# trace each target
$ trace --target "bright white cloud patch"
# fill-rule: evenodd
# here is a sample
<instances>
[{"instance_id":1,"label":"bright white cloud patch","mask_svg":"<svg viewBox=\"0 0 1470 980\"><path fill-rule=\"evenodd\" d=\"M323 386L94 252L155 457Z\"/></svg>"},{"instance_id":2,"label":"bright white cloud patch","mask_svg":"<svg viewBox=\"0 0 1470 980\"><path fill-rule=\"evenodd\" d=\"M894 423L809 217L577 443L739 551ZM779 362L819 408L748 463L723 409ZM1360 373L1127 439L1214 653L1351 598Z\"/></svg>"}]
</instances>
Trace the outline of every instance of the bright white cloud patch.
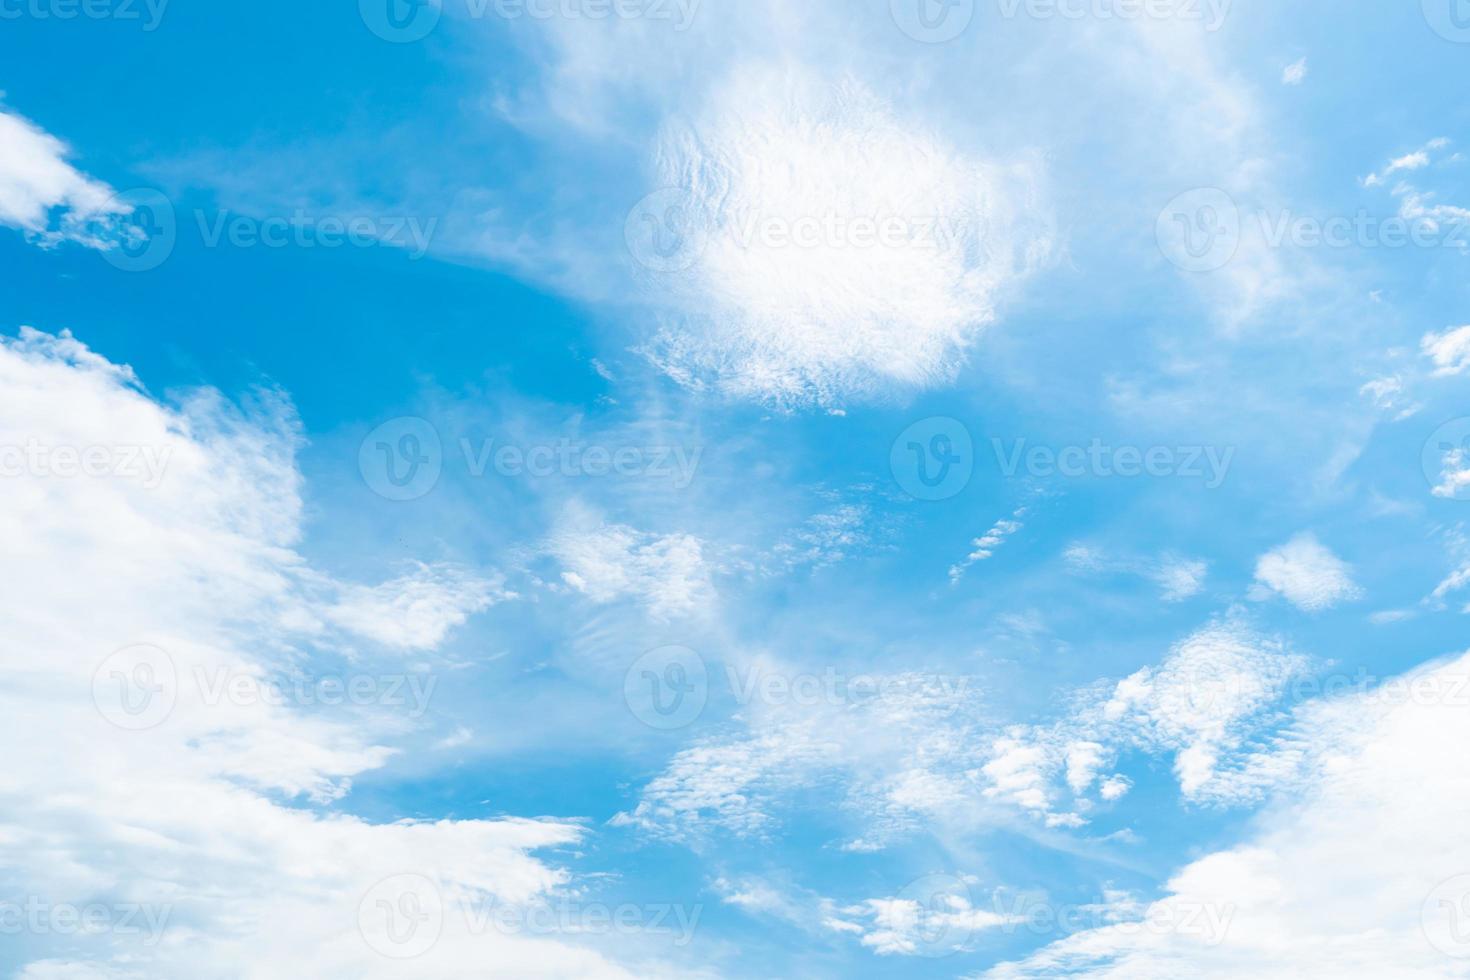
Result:
<instances>
[{"instance_id":1,"label":"bright white cloud patch","mask_svg":"<svg viewBox=\"0 0 1470 980\"><path fill-rule=\"evenodd\" d=\"M128 369L110 364L74 340L27 331L0 346L0 447L35 447L21 473L0 480L0 534L8 551L0 610L7 627L0 643L0 730L8 750L0 775L0 852L9 900L30 894L58 906L148 909L158 931L36 934L27 977L232 978L244 975L340 978L477 975L627 977L596 954L562 944L500 934L461 912L487 896L516 905L543 899L569 884L567 873L532 856L534 850L572 844L585 834L577 822L505 819L377 824L322 806L349 793L352 779L396 755L384 739L419 722L431 709L432 677L373 645L340 657L354 636L421 651L485 601L494 588L467 575L424 565L404 580L373 588L337 583L312 570L293 549L301 534L296 422L284 400L263 394L250 412L203 391L170 408L145 395ZM386 878L420 875L438 939L409 970L381 951L394 949L378 899L392 907L406 892ZM321 690L292 685L308 674L337 677L348 704L313 699ZM166 460L159 479L141 461Z\"/></svg>"},{"instance_id":2,"label":"bright white cloud patch","mask_svg":"<svg viewBox=\"0 0 1470 980\"><path fill-rule=\"evenodd\" d=\"M1421 348L1425 356L1431 359L1435 366L1434 375L1439 376L1447 376L1463 374L1470 369L1470 325L1446 330L1438 334L1432 333L1426 335L1421 342Z\"/></svg>"},{"instance_id":3,"label":"bright white cloud patch","mask_svg":"<svg viewBox=\"0 0 1470 980\"><path fill-rule=\"evenodd\" d=\"M1256 571L1256 579L1260 587L1280 595L1303 610L1317 612L1330 608L1342 602L1361 598L1363 592L1353 581L1350 567L1324 546L1312 534L1302 534L1260 558Z\"/></svg>"},{"instance_id":4,"label":"bright white cloud patch","mask_svg":"<svg viewBox=\"0 0 1470 980\"><path fill-rule=\"evenodd\" d=\"M690 614L716 597L700 539L688 534L659 535L605 522L581 507L569 508L560 528L549 543L549 550L562 566L562 582L602 604L628 597L643 604L651 614L663 618Z\"/></svg>"},{"instance_id":5,"label":"bright white cloud patch","mask_svg":"<svg viewBox=\"0 0 1470 980\"><path fill-rule=\"evenodd\" d=\"M77 171L66 159L71 153L65 144L22 116L0 110L0 224L21 230L37 243L47 247L69 239L97 248L111 247L105 221L129 210L118 204L110 187Z\"/></svg>"},{"instance_id":6,"label":"bright white cloud patch","mask_svg":"<svg viewBox=\"0 0 1470 980\"><path fill-rule=\"evenodd\" d=\"M1285 68L1282 77L1282 83L1286 85L1300 85L1305 79L1308 73L1307 58L1303 57Z\"/></svg>"},{"instance_id":7,"label":"bright white cloud patch","mask_svg":"<svg viewBox=\"0 0 1470 980\"><path fill-rule=\"evenodd\" d=\"M1109 926L1077 933L1024 960L986 972L988 980L1059 976L1107 980L1172 977L1367 980L1465 976L1463 964L1470 951L1462 916L1470 904L1470 848L1461 832L1462 815L1470 804L1470 772L1451 757L1424 747L1463 745L1470 737L1470 717L1462 693L1470 687L1470 657L1423 669L1392 687L1308 704L1262 766L1268 771L1299 773L1276 806L1262 812L1255 831L1238 846L1208 855L1184 867L1167 885L1167 895L1147 911L1146 919L1179 926L1170 929Z\"/></svg>"},{"instance_id":8,"label":"bright white cloud patch","mask_svg":"<svg viewBox=\"0 0 1470 980\"><path fill-rule=\"evenodd\" d=\"M853 79L827 79L796 69L745 68L731 73L700 112L692 129L670 124L659 143L657 184L680 196L688 269L652 276L657 297L677 303L682 313L648 352L676 378L781 405L832 403L896 386L915 390L952 377L979 330L995 320L1000 299L1051 247L1033 166L991 164L963 153L923 126L897 117L893 108Z\"/></svg>"},{"instance_id":9,"label":"bright white cloud patch","mask_svg":"<svg viewBox=\"0 0 1470 980\"><path fill-rule=\"evenodd\" d=\"M1000 548L1008 539L1024 527L1021 521L1028 509L1023 507L1014 512L1011 518L999 520L982 536L972 541L973 551L961 562L951 567L948 574L952 583L958 583L969 568L978 562L986 561L994 556L996 549Z\"/></svg>"}]
</instances>

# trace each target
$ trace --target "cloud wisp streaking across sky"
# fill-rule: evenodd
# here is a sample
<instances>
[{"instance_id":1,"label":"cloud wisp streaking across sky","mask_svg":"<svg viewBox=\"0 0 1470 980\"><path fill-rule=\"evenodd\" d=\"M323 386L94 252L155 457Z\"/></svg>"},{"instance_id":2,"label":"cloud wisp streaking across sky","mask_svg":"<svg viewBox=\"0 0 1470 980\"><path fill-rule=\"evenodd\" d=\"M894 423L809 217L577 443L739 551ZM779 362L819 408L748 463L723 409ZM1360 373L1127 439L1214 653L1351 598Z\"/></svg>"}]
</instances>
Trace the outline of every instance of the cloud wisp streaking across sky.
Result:
<instances>
[{"instance_id":1,"label":"cloud wisp streaking across sky","mask_svg":"<svg viewBox=\"0 0 1470 980\"><path fill-rule=\"evenodd\" d=\"M1326 1L940 2L905 0L346 3L257 8L32 0L0 12L0 611L0 723L11 749L0 777L0 976L23 980L324 977L1456 977L1470 964L1470 863L1455 825L1465 807L1470 501L1470 185L1462 104L1470 37L1448 0L1340 10Z\"/></svg>"}]
</instances>

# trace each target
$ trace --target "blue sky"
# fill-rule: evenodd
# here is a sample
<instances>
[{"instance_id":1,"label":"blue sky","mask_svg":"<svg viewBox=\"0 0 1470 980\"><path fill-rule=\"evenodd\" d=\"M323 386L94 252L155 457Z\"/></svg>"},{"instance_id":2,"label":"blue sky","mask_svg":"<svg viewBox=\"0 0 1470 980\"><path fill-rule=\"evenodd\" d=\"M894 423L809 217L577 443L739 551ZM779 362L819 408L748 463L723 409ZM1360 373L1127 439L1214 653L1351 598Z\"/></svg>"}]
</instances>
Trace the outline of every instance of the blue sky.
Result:
<instances>
[{"instance_id":1,"label":"blue sky","mask_svg":"<svg viewBox=\"0 0 1470 980\"><path fill-rule=\"evenodd\" d=\"M28 0L0 7L0 400L0 538L9 542L0 713L19 761L0 781L0 971L19 978L246 977L1449 977L1470 975L1470 852L1458 827L1470 790L1457 750L1470 732L1469 598L1470 152L1470 12L1457 0L1370 6L1218 0L870 0L790 5L693 0L205 5Z\"/></svg>"}]
</instances>

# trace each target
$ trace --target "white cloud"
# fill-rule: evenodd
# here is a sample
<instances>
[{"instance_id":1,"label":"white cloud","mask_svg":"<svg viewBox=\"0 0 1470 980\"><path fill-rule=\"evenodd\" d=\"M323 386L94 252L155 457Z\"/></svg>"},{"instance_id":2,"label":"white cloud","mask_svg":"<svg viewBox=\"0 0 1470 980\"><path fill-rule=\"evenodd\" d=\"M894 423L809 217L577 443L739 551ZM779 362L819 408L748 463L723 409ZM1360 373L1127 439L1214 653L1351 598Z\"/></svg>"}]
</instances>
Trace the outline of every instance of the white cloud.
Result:
<instances>
[{"instance_id":1,"label":"white cloud","mask_svg":"<svg viewBox=\"0 0 1470 980\"><path fill-rule=\"evenodd\" d=\"M687 272L652 276L657 298L678 305L681 314L647 350L675 378L780 405L831 404L897 387L913 391L951 378L980 330L994 321L1003 295L1051 249L1033 165L993 164L966 155L920 124L900 119L894 109L853 78L833 80L806 70L746 66L720 82L691 127L669 125L659 145L656 186L685 193L698 246Z\"/></svg>"},{"instance_id":2,"label":"white cloud","mask_svg":"<svg viewBox=\"0 0 1470 980\"><path fill-rule=\"evenodd\" d=\"M136 904L167 912L161 943L114 932L34 937L26 977L226 978L248 973L339 978L410 976L368 943L384 938L372 917L360 935L359 910L376 882L405 872L427 876L447 906L438 943L413 965L411 976L631 976L589 949L475 930L454 904L490 895L514 905L539 900L570 886L568 873L533 856L534 851L573 844L586 834L578 821L506 819L379 824L320 806L349 792L354 776L383 766L397 751L383 740L414 723L390 698L342 708L251 696L268 677L319 670L414 680L421 670L373 652L334 657L346 634L333 621L418 650L478 604L462 589L439 595L434 574L362 592L314 572L294 549L301 535L297 424L285 400L264 392L247 411L203 391L167 407L144 394L129 370L110 364L73 339L28 331L0 345L0 443L123 453L150 446L169 462L159 482L126 471L96 476L32 470L0 480L0 532L8 550L0 607L7 626L0 652L0 732L9 750L0 775L0 855L10 892L78 906ZM378 607L403 610L410 627L384 632Z\"/></svg>"},{"instance_id":3,"label":"white cloud","mask_svg":"<svg viewBox=\"0 0 1470 980\"><path fill-rule=\"evenodd\" d=\"M1374 379L1367 382L1360 388L1360 394L1371 398L1376 406L1388 412L1392 412L1397 422L1411 417L1419 412L1423 406L1411 399L1401 376L1394 375Z\"/></svg>"},{"instance_id":4,"label":"white cloud","mask_svg":"<svg viewBox=\"0 0 1470 980\"><path fill-rule=\"evenodd\" d=\"M846 784L844 808L857 826L857 837L847 843L848 850L875 850L922 818L963 806L974 791L965 772L975 764L974 727L979 701L968 694L969 679L917 673L857 675L854 689L836 683L812 703L790 698L771 700L758 695L766 678L820 677L821 669L808 673L762 656L729 668L736 696L743 700L744 733L706 738L678 753L663 772L646 785L634 810L614 818L617 825L636 826L654 835L701 845L715 831L760 839L778 827L789 792L835 778Z\"/></svg>"},{"instance_id":5,"label":"white cloud","mask_svg":"<svg viewBox=\"0 0 1470 980\"><path fill-rule=\"evenodd\" d=\"M1432 333L1426 334L1421 343L1421 348L1424 355L1432 360L1435 366L1434 375L1442 377L1462 374L1470 369L1470 325L1450 329L1438 334Z\"/></svg>"},{"instance_id":6,"label":"white cloud","mask_svg":"<svg viewBox=\"0 0 1470 980\"><path fill-rule=\"evenodd\" d=\"M1391 160L1383 170L1369 175L1363 182L1366 187L1381 186L1388 177L1396 173L1417 171L1428 167L1431 162L1431 151L1446 148L1450 142L1444 138L1437 138L1430 141L1422 148Z\"/></svg>"},{"instance_id":7,"label":"white cloud","mask_svg":"<svg viewBox=\"0 0 1470 980\"><path fill-rule=\"evenodd\" d=\"M1303 57L1285 68L1282 75L1282 83L1286 85L1301 85L1308 73L1307 58Z\"/></svg>"},{"instance_id":8,"label":"white cloud","mask_svg":"<svg viewBox=\"0 0 1470 980\"><path fill-rule=\"evenodd\" d=\"M1353 581L1350 567L1319 542L1313 535L1305 533L1262 556L1257 563L1256 579L1260 587L1278 594L1305 611L1316 612L1328 609L1344 601L1352 601L1362 597L1362 591Z\"/></svg>"},{"instance_id":9,"label":"white cloud","mask_svg":"<svg viewBox=\"0 0 1470 980\"><path fill-rule=\"evenodd\" d=\"M1279 701L1289 681L1305 673L1309 661L1280 642L1256 635L1238 623L1227 620L1200 630L1176 646L1157 668L1145 668L1118 683L1102 706L1102 717L1118 728L1112 737L1175 753L1175 771L1185 798L1201 798L1217 792L1212 783L1220 766L1232 759L1257 727L1265 711Z\"/></svg>"},{"instance_id":10,"label":"white cloud","mask_svg":"<svg viewBox=\"0 0 1470 980\"><path fill-rule=\"evenodd\" d=\"M713 602L716 596L701 540L689 534L660 535L606 522L581 506L572 506L565 513L561 525L548 544L549 550L563 567L562 581L599 604L630 598L643 604L653 616L664 618L689 615Z\"/></svg>"},{"instance_id":11,"label":"white cloud","mask_svg":"<svg viewBox=\"0 0 1470 980\"><path fill-rule=\"evenodd\" d=\"M21 230L41 246L50 246L69 239L98 249L112 246L110 219L131 210L117 203L112 188L77 171L66 159L71 153L65 144L22 116L0 110L0 224Z\"/></svg>"},{"instance_id":12,"label":"white cloud","mask_svg":"<svg viewBox=\"0 0 1470 980\"><path fill-rule=\"evenodd\" d=\"M1158 585L1162 599L1167 602L1179 602L1197 595L1202 591L1208 575L1209 565L1204 560L1186 558L1169 553L1150 558L1111 557L1095 548L1078 543L1069 547L1064 554L1064 558L1070 567L1078 572L1135 574L1153 581Z\"/></svg>"},{"instance_id":13,"label":"white cloud","mask_svg":"<svg viewBox=\"0 0 1470 980\"><path fill-rule=\"evenodd\" d=\"M1114 803L1128 793L1133 781L1112 770L1125 750L1173 756L1182 794L1189 800L1226 802L1253 797L1260 781L1238 778L1253 738L1266 729L1290 682L1306 673L1308 659L1228 618L1201 629L1176 645L1158 666L1141 669L1125 679L1076 691L1063 717L1048 724L1000 726L990 720L982 696L957 679L914 674L870 678L883 694L850 704L743 704L746 733L707 738L684 750L645 787L635 810L615 817L615 823L700 846L718 831L759 839L774 832L790 794L801 787L836 784L855 830L843 849L873 852L922 826L972 827L1013 822L1018 814L1052 829L1082 828L1100 803ZM748 677L791 673L768 661L748 668Z\"/></svg>"},{"instance_id":14,"label":"white cloud","mask_svg":"<svg viewBox=\"0 0 1470 980\"><path fill-rule=\"evenodd\" d=\"M864 905L872 923L859 941L879 955L931 955L935 952L948 954L965 948L965 943L978 933L1017 923L1019 918L973 907L967 895L956 893L938 896L938 900L932 903L908 897L894 897L868 900ZM942 942L947 936L951 943Z\"/></svg>"},{"instance_id":15,"label":"white cloud","mask_svg":"<svg viewBox=\"0 0 1470 980\"><path fill-rule=\"evenodd\" d=\"M1208 855L1184 867L1167 885L1167 895L1148 910L1149 920L1181 924L1171 929L1103 927L1077 933L1016 964L997 968L984 975L991 980L1052 976L1115 980L1127 977L1280 978L1318 977L1345 980L1463 976L1466 947L1460 914L1470 890L1462 869L1470 868L1470 848L1461 832L1461 815L1470 805L1470 774L1451 757L1425 747L1463 745L1470 736L1470 713L1449 694L1470 689L1470 657L1416 670L1399 690L1434 690L1445 697L1407 698L1380 691L1308 704L1277 748L1273 770L1300 773L1240 845ZM1203 927L1205 910L1212 910L1224 929L1184 928L1186 917Z\"/></svg>"},{"instance_id":16,"label":"white cloud","mask_svg":"<svg viewBox=\"0 0 1470 980\"><path fill-rule=\"evenodd\" d=\"M451 629L463 624L471 614L483 610L499 599L514 598L514 594L502 590L499 575L493 581L461 569L419 564L413 571L397 579L375 587L348 585L338 587L336 599L322 610L323 618L335 625L388 646L400 649L429 650L439 646Z\"/></svg>"},{"instance_id":17,"label":"white cloud","mask_svg":"<svg viewBox=\"0 0 1470 980\"><path fill-rule=\"evenodd\" d=\"M961 562L951 567L948 574L952 584L959 582L970 567L979 562L985 561L993 557L996 550L1004 544L1006 540L1025 527L1021 520L1025 516L1028 509L1023 507L1015 511L1010 518L997 521L984 535L972 541L973 551Z\"/></svg>"}]
</instances>

